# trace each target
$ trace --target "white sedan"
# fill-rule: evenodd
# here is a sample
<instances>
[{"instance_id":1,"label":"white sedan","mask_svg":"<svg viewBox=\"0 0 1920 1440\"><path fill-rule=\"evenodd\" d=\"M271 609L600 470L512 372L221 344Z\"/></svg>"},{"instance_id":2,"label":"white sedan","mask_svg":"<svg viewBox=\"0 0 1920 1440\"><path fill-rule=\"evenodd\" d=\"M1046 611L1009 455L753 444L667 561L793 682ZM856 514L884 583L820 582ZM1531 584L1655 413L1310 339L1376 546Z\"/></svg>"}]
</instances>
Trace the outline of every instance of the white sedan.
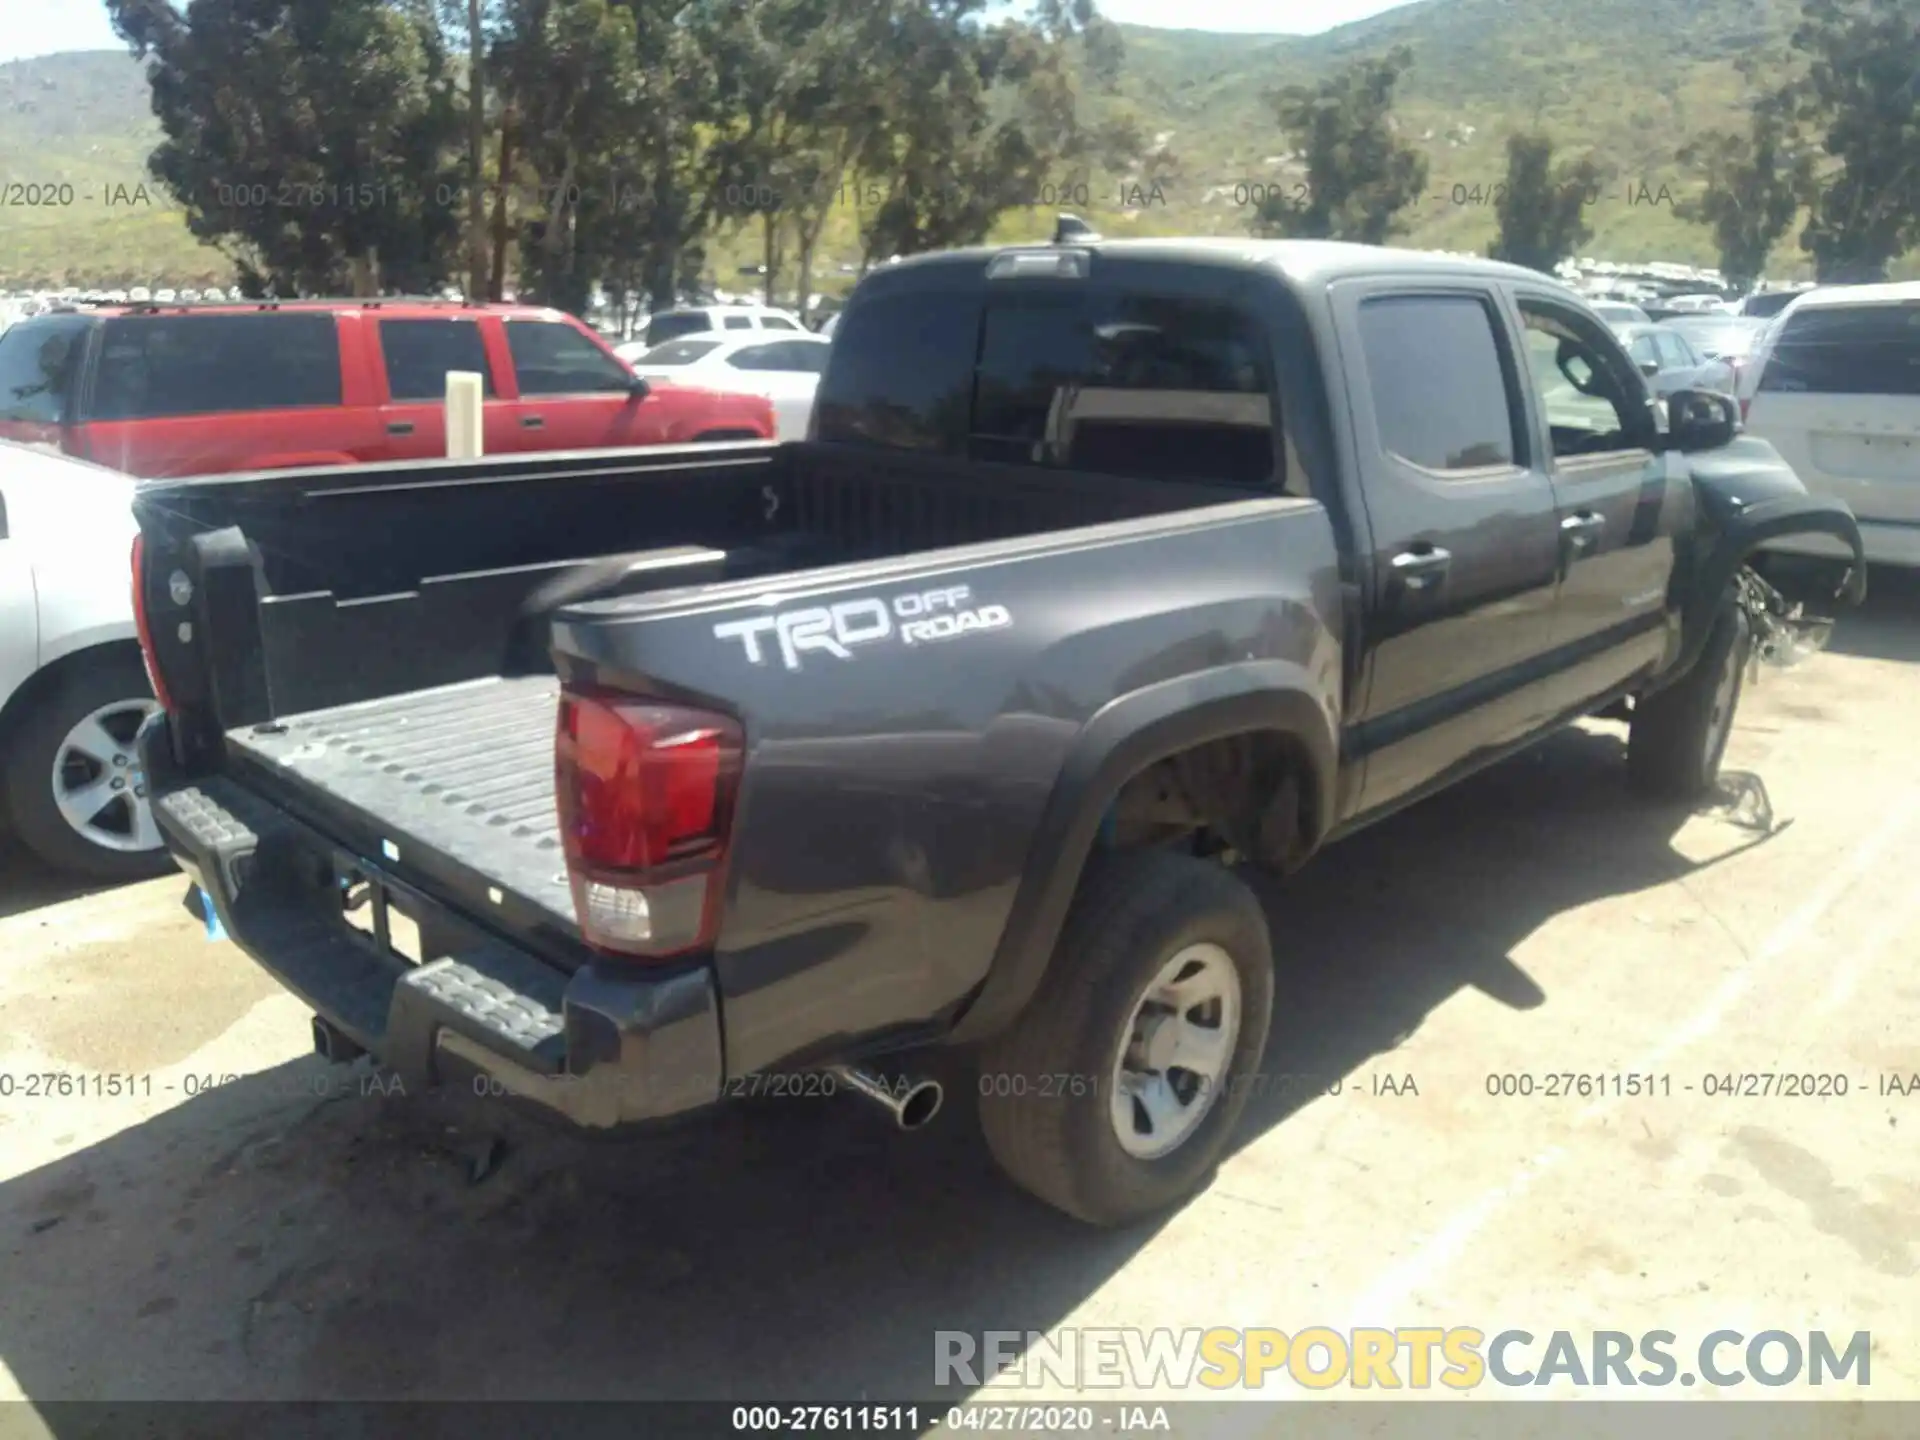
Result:
<instances>
[{"instance_id":1,"label":"white sedan","mask_svg":"<svg viewBox=\"0 0 1920 1440\"><path fill-rule=\"evenodd\" d=\"M617 348L617 352L630 363L637 374L649 380L765 396L773 402L778 440L803 439L809 422L815 392L831 343L813 333L778 334L762 331L735 336L692 336L668 341L649 349L637 341Z\"/></svg>"}]
</instances>

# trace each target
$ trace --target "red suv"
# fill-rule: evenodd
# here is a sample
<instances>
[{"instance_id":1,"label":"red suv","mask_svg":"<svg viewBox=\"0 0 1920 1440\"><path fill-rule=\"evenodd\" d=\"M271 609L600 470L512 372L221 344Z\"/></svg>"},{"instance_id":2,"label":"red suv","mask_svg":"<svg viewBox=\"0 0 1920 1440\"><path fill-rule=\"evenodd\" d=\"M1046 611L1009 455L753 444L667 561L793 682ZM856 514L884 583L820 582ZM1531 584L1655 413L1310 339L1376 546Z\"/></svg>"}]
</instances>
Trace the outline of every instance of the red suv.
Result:
<instances>
[{"instance_id":1,"label":"red suv","mask_svg":"<svg viewBox=\"0 0 1920 1440\"><path fill-rule=\"evenodd\" d=\"M201 305L129 305L50 313L20 322L0 334L0 437L45 445L141 477L167 477L320 464L388 461L445 456L444 379L448 371L474 371L484 376L483 448L486 453L587 449L774 437L772 404L764 398L642 382L596 333L565 313L536 307L419 300L315 300Z\"/></svg>"}]
</instances>

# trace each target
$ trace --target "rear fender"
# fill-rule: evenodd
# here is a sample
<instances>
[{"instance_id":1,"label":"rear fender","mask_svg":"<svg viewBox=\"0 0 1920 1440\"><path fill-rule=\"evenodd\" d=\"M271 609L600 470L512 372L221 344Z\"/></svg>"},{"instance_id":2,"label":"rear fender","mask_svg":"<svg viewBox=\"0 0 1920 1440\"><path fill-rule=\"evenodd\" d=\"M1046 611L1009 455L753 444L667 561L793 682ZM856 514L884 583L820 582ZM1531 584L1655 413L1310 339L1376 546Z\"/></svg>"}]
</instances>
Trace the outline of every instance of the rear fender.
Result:
<instances>
[{"instance_id":1,"label":"rear fender","mask_svg":"<svg viewBox=\"0 0 1920 1440\"><path fill-rule=\"evenodd\" d=\"M988 1037L1012 1022L1040 986L1087 860L1124 783L1157 761L1208 742L1251 732L1279 732L1300 743L1311 773L1301 777L1304 818L1311 832L1302 837L1304 851L1318 844L1333 814L1337 763L1336 721L1322 690L1304 668L1285 661L1261 661L1227 667L1156 684L1111 702L1087 723L1065 761L1030 846L1023 877L986 982L950 1037L956 1044Z\"/></svg>"}]
</instances>

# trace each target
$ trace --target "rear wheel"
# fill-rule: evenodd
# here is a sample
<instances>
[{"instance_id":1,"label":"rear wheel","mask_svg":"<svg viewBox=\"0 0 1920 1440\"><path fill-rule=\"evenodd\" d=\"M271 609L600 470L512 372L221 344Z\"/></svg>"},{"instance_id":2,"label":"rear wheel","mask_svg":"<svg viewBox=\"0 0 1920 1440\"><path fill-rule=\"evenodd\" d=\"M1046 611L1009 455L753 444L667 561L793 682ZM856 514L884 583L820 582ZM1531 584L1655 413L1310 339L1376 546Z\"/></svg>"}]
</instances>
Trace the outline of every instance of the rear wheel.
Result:
<instances>
[{"instance_id":1,"label":"rear wheel","mask_svg":"<svg viewBox=\"0 0 1920 1440\"><path fill-rule=\"evenodd\" d=\"M6 795L14 831L28 848L58 869L112 882L163 874L172 865L153 818L145 779L132 740L141 723L158 708L138 657L115 652L77 663L37 698L6 744Z\"/></svg>"},{"instance_id":2,"label":"rear wheel","mask_svg":"<svg viewBox=\"0 0 1920 1440\"><path fill-rule=\"evenodd\" d=\"M1753 644L1746 612L1730 599L1722 608L1703 651L1690 672L1677 683L1636 702L1630 728L1627 760L1629 781L1640 792L1663 799L1696 800L1713 791L1730 736Z\"/></svg>"},{"instance_id":3,"label":"rear wheel","mask_svg":"<svg viewBox=\"0 0 1920 1440\"><path fill-rule=\"evenodd\" d=\"M1215 864L1162 851L1098 857L1091 863L1041 987L1016 1023L983 1050L979 1089L983 1131L997 1162L1014 1181L1049 1204L1086 1222L1110 1227L1142 1219L1190 1197L1207 1183L1249 1098L1248 1081L1258 1067L1268 1033L1273 983L1269 930L1257 899L1245 885Z\"/></svg>"}]
</instances>

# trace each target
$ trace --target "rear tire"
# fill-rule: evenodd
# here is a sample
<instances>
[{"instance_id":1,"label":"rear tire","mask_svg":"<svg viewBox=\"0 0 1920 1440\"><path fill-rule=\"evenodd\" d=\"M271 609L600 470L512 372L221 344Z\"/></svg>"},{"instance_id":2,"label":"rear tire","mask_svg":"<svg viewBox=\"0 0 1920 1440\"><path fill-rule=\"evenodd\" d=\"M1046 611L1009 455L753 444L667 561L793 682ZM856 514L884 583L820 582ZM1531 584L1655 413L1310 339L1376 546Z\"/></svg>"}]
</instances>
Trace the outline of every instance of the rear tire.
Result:
<instances>
[{"instance_id":1,"label":"rear tire","mask_svg":"<svg viewBox=\"0 0 1920 1440\"><path fill-rule=\"evenodd\" d=\"M1244 1110L1268 1034L1273 985L1270 939L1262 907L1247 886L1212 862L1151 850L1091 860L1040 988L1011 1028L983 1047L979 1088L981 1122L990 1151L1011 1180L1050 1205L1089 1224L1112 1227L1140 1220L1185 1200L1206 1185ZM1218 1068L1210 1083L1178 1064L1178 1049L1194 1036L1192 1058ZM1211 992L1215 998L1187 1006L1171 1002L1167 975L1186 976L1180 998ZM1166 1120L1164 1131L1136 1095L1151 1089Z\"/></svg>"},{"instance_id":2,"label":"rear tire","mask_svg":"<svg viewBox=\"0 0 1920 1440\"><path fill-rule=\"evenodd\" d=\"M58 870L107 882L124 882L157 876L172 868L173 860L152 827L145 786L132 745L133 729L155 705L143 666L135 654L107 652L76 663L30 702L32 706L6 739L5 792L14 833L27 848ZM97 783L100 805L83 816L78 813L89 805ZM152 838L150 848L138 848L143 833Z\"/></svg>"},{"instance_id":3,"label":"rear tire","mask_svg":"<svg viewBox=\"0 0 1920 1440\"><path fill-rule=\"evenodd\" d=\"M1672 800L1699 800L1715 788L1743 686L1753 641L1746 613L1730 599L1724 605L1702 652L1691 671L1677 683L1636 701L1630 728L1627 758L1629 785L1650 797Z\"/></svg>"}]
</instances>

